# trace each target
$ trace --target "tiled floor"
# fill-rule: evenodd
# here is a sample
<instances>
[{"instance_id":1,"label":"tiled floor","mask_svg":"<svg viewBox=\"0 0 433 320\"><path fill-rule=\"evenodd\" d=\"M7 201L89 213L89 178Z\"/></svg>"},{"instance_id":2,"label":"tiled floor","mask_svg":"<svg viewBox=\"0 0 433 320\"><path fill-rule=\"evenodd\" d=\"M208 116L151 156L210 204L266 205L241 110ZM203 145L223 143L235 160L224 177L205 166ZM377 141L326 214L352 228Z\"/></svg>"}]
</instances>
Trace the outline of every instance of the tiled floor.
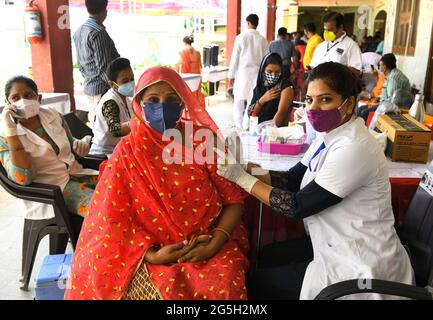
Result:
<instances>
[{"instance_id":1,"label":"tiled floor","mask_svg":"<svg viewBox=\"0 0 433 320\"><path fill-rule=\"evenodd\" d=\"M10 195L0 186L0 300L20 300L33 299L35 295L34 286L34 279L41 265L43 259L48 253L48 237L42 240L37 255L28 292L20 291L21 261L23 217L23 213L17 210L16 199ZM217 124L224 133L231 130L233 125L232 114L232 106L231 102L226 100L224 96L218 96L208 100L208 111ZM68 246L68 253L72 249Z\"/></svg>"}]
</instances>

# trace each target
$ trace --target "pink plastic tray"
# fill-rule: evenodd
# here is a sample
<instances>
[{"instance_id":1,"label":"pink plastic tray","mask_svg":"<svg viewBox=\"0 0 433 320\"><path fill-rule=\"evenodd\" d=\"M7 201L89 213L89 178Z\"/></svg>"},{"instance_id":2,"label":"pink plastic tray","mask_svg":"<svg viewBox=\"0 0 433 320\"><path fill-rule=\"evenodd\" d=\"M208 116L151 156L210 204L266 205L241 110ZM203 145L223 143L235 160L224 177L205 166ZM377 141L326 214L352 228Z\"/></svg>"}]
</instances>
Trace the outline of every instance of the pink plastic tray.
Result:
<instances>
[{"instance_id":1,"label":"pink plastic tray","mask_svg":"<svg viewBox=\"0 0 433 320\"><path fill-rule=\"evenodd\" d=\"M300 141L298 144L283 144L273 143L269 144L265 143L262 143L260 138L259 137L258 144L258 151L266 153L277 154L293 155L297 155L300 154L302 147L306 140L307 136L306 134Z\"/></svg>"}]
</instances>

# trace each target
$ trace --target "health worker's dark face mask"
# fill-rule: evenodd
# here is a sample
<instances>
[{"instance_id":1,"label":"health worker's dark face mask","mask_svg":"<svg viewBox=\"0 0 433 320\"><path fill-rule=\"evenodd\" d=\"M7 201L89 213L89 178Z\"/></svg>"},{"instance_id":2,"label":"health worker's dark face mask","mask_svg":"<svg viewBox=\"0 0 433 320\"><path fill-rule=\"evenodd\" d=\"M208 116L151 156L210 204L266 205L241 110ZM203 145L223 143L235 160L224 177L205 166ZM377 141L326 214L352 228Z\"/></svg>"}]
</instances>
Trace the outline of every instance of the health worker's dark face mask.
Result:
<instances>
[{"instance_id":1,"label":"health worker's dark face mask","mask_svg":"<svg viewBox=\"0 0 433 320\"><path fill-rule=\"evenodd\" d=\"M159 132L163 134L165 130L176 128L175 127L180 118L182 110L182 104L178 102L172 102L168 103L146 103L142 104L142 105L146 119L149 123L150 127Z\"/></svg>"}]
</instances>

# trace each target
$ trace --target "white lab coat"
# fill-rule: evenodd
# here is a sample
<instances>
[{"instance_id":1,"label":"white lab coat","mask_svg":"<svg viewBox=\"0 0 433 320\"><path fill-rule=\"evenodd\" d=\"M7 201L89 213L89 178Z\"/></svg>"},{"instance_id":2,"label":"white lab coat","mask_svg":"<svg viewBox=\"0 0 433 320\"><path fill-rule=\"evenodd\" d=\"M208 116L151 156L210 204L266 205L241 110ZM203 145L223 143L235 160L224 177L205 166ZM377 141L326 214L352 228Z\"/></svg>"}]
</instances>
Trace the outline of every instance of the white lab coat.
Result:
<instances>
[{"instance_id":1,"label":"white lab coat","mask_svg":"<svg viewBox=\"0 0 433 320\"><path fill-rule=\"evenodd\" d=\"M59 155L57 155L51 145L33 132L20 124L17 125L17 133L22 144L25 150L29 155L31 160L32 169L35 173L34 182L54 185L58 185L63 191L71 176L79 177L89 175L98 175L98 171L83 168L76 160L71 150L71 146L66 133L62 125L62 119L60 115L57 111L51 109L41 108L39 115L40 121L43 127L59 148ZM54 212L52 206L44 204L22 200L18 200L18 204L21 210L24 210L26 219L38 220L45 219L50 219L54 217Z\"/></svg>"},{"instance_id":2,"label":"white lab coat","mask_svg":"<svg viewBox=\"0 0 433 320\"><path fill-rule=\"evenodd\" d=\"M235 41L228 74L228 78L235 79L235 82L233 90L234 98L236 100L245 100L249 103L252 98L254 87L255 89L258 74L262 59L269 51L269 45L266 39L256 30L252 29L249 29L237 36Z\"/></svg>"},{"instance_id":3,"label":"white lab coat","mask_svg":"<svg viewBox=\"0 0 433 320\"><path fill-rule=\"evenodd\" d=\"M391 204L390 186L386 161L383 151L373 136L369 133L362 120L357 118L324 135L319 135L305 155L302 162L307 167L311 158L324 140L326 146L311 163L312 172L308 168L302 182L301 189L314 180L318 185L343 199L339 204L330 207L315 215L303 219L312 241L314 257L307 269L302 286L301 299L314 299L321 290L332 284L346 280L362 278L367 279L375 278L409 284L413 284L414 277L409 258L394 229L394 217ZM359 294L345 297L351 299L386 299L391 297L374 294Z\"/></svg>"},{"instance_id":4,"label":"white lab coat","mask_svg":"<svg viewBox=\"0 0 433 320\"><path fill-rule=\"evenodd\" d=\"M114 100L117 104L119 108L120 113L119 114L120 122L123 123L128 122L131 118L133 112L132 110L130 98L126 98L126 105L120 95L115 90L111 89L101 98L96 108L96 117L93 128L93 133L92 144L90 154L112 154L114 149L118 143L121 139L121 137L116 137L112 135L109 131L108 125L102 113L102 108L104 103L109 100Z\"/></svg>"}]
</instances>

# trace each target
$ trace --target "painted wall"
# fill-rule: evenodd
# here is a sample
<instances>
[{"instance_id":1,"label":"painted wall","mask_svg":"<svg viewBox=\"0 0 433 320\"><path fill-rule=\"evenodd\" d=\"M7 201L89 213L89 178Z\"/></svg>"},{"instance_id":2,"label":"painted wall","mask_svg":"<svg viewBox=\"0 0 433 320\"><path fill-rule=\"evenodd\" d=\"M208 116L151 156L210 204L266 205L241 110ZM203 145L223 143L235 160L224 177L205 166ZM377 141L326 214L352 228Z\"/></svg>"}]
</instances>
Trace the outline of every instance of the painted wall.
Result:
<instances>
[{"instance_id":1,"label":"painted wall","mask_svg":"<svg viewBox=\"0 0 433 320\"><path fill-rule=\"evenodd\" d=\"M431 34L433 19L433 0L420 0L420 7L418 21L418 26L416 48L414 56L407 56L397 55L397 60L398 66L407 76L416 88L423 90L428 65L429 57ZM388 0L388 6L387 33L385 41L384 53L392 52L392 46L394 35L394 31L396 16L396 10L397 1L393 0Z\"/></svg>"}]
</instances>

